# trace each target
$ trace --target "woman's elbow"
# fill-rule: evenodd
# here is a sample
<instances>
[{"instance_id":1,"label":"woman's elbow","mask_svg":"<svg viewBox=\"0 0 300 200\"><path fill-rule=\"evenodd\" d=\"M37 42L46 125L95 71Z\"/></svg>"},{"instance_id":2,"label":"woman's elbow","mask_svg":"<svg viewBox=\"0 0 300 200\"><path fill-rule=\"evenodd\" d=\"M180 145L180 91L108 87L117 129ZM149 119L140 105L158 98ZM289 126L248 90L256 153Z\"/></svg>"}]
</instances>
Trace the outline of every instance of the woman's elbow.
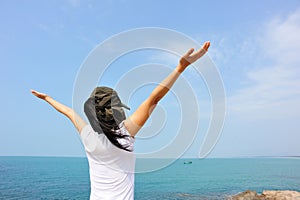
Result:
<instances>
[{"instance_id":1,"label":"woman's elbow","mask_svg":"<svg viewBox=\"0 0 300 200\"><path fill-rule=\"evenodd\" d=\"M63 111L62 112L63 114L67 116L67 117L71 119L74 118L74 110L70 108L67 108Z\"/></svg>"},{"instance_id":2,"label":"woman's elbow","mask_svg":"<svg viewBox=\"0 0 300 200\"><path fill-rule=\"evenodd\" d=\"M157 95L154 96L150 97L150 102L151 106L154 105L158 104L159 102L159 101L163 98Z\"/></svg>"}]
</instances>

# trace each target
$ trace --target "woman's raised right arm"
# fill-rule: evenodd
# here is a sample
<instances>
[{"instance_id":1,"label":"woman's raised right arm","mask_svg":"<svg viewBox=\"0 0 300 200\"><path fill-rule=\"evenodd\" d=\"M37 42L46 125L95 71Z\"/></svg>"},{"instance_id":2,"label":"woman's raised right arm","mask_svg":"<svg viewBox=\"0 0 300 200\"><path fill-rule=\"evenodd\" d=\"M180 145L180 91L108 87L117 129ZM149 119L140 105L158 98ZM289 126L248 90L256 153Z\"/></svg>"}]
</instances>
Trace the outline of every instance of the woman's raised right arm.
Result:
<instances>
[{"instance_id":1,"label":"woman's raised right arm","mask_svg":"<svg viewBox=\"0 0 300 200\"><path fill-rule=\"evenodd\" d=\"M202 47L202 48L195 52L193 48L189 50L186 54L182 56L176 68L154 89L150 95L137 109L130 117L125 120L125 126L133 138L145 123L150 116L152 112L157 104L168 92L180 75L188 66L196 61L204 55L207 51L210 45L210 42L205 42Z\"/></svg>"},{"instance_id":2,"label":"woman's raised right arm","mask_svg":"<svg viewBox=\"0 0 300 200\"><path fill-rule=\"evenodd\" d=\"M78 131L80 134L82 129L87 124L74 110L69 107L62 104L50 97L49 95L35 91L36 90L31 90L31 93L37 97L47 102L59 112L63 114L70 119L73 124Z\"/></svg>"}]
</instances>

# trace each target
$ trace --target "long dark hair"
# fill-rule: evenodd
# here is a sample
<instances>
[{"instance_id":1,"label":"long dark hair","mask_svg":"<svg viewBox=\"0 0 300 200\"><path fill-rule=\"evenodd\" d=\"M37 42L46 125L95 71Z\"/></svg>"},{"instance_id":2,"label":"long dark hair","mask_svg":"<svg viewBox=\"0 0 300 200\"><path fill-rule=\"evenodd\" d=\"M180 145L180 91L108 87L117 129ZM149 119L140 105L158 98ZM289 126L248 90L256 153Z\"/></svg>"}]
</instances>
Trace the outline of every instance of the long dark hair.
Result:
<instances>
[{"instance_id":1,"label":"long dark hair","mask_svg":"<svg viewBox=\"0 0 300 200\"><path fill-rule=\"evenodd\" d=\"M131 136L119 134L121 133L120 132L119 123L123 120L125 120L125 115L121 114L123 113L118 113L118 110L114 110L114 115L118 116L117 122L114 117L108 121L105 118L98 115L97 114L99 108L97 106L95 102L96 101L95 97L91 97L85 102L84 107L84 111L94 131L100 134L104 133L105 135L112 144L121 149L128 151L131 151L128 149L129 145L125 146L121 145L117 139L122 138L130 137Z\"/></svg>"}]
</instances>

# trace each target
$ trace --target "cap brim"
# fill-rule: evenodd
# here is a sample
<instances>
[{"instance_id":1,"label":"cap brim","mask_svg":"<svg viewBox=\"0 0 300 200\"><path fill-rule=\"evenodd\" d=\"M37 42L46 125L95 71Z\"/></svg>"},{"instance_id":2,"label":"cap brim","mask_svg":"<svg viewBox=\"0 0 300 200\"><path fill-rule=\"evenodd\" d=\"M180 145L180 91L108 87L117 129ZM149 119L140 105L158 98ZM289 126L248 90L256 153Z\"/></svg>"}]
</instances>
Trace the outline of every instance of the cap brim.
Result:
<instances>
[{"instance_id":1,"label":"cap brim","mask_svg":"<svg viewBox=\"0 0 300 200\"><path fill-rule=\"evenodd\" d=\"M131 109L126 105L122 103L121 102L121 106L129 110Z\"/></svg>"}]
</instances>

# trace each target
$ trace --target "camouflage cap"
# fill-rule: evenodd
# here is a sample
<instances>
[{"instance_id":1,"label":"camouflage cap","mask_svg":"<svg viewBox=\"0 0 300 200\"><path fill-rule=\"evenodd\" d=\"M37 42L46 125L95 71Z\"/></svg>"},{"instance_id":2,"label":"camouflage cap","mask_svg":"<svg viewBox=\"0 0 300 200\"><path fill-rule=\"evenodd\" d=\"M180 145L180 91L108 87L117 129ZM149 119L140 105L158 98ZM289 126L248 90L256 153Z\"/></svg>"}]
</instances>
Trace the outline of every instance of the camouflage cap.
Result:
<instances>
[{"instance_id":1,"label":"camouflage cap","mask_svg":"<svg viewBox=\"0 0 300 200\"><path fill-rule=\"evenodd\" d=\"M122 108L130 109L129 107L122 103L116 91L111 88L107 87L96 87L91 94L90 98L94 98L95 107L97 118L101 118L105 121L110 122L114 119L117 123L119 123L127 118L126 117L123 109Z\"/></svg>"}]
</instances>

